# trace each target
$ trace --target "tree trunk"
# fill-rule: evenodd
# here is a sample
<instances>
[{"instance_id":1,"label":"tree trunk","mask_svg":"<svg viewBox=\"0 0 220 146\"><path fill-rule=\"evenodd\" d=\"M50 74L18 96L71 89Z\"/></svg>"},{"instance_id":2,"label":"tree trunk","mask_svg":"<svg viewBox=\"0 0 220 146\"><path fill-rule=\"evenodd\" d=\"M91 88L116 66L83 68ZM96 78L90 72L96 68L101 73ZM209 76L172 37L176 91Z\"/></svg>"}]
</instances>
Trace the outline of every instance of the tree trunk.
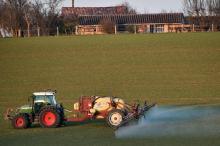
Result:
<instances>
[{"instance_id":1,"label":"tree trunk","mask_svg":"<svg viewBox=\"0 0 220 146\"><path fill-rule=\"evenodd\" d=\"M28 21L27 26L28 37L30 37L30 23Z\"/></svg>"}]
</instances>

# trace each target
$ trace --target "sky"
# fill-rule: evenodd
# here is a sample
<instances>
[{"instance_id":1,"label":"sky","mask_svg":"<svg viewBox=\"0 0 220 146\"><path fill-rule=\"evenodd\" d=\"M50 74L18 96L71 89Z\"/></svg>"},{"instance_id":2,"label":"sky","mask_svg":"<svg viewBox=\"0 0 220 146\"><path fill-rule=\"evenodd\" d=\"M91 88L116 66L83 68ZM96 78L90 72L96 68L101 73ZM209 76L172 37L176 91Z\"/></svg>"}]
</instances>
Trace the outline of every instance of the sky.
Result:
<instances>
[{"instance_id":1,"label":"sky","mask_svg":"<svg viewBox=\"0 0 220 146\"><path fill-rule=\"evenodd\" d=\"M166 10L168 13L169 11L176 12L182 12L182 0L75 0L75 7L98 7L113 6L121 4L125 2L127 2L139 13L158 13L162 11L162 10ZM67 7L71 7L72 3L70 2L73 0L64 0L63 5L63 6Z\"/></svg>"}]
</instances>

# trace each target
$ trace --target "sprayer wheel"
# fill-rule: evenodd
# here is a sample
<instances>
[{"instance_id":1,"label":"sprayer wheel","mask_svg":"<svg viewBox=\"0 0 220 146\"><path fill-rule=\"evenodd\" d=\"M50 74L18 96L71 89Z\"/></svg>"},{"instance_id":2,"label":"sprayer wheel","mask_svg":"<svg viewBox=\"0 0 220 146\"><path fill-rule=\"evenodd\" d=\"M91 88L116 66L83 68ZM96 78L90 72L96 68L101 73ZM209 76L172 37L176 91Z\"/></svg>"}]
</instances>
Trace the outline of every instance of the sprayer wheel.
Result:
<instances>
[{"instance_id":1,"label":"sprayer wheel","mask_svg":"<svg viewBox=\"0 0 220 146\"><path fill-rule=\"evenodd\" d=\"M124 119L124 114L121 110L117 109L114 109L110 111L107 116L106 119L107 124L112 128L115 129L119 128L122 124Z\"/></svg>"},{"instance_id":2,"label":"sprayer wheel","mask_svg":"<svg viewBox=\"0 0 220 146\"><path fill-rule=\"evenodd\" d=\"M12 126L16 129L24 129L29 127L30 123L28 118L26 114L19 114L15 116L12 120Z\"/></svg>"}]
</instances>

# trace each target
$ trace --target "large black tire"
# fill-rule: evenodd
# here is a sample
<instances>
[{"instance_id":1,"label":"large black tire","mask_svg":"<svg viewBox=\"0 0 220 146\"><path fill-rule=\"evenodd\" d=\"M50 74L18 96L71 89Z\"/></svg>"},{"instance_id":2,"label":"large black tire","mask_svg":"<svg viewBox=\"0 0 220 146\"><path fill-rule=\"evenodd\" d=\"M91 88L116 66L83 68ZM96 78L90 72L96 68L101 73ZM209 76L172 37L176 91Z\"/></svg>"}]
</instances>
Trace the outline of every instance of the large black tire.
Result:
<instances>
[{"instance_id":1,"label":"large black tire","mask_svg":"<svg viewBox=\"0 0 220 146\"><path fill-rule=\"evenodd\" d=\"M48 107L50 108L46 108L41 111L39 117L39 121L40 125L44 128L55 128L59 126L61 121L61 119L60 114L55 110L57 109L52 108Z\"/></svg>"},{"instance_id":2,"label":"large black tire","mask_svg":"<svg viewBox=\"0 0 220 146\"><path fill-rule=\"evenodd\" d=\"M107 124L112 128L116 130L117 129L121 126L124 120L124 114L121 110L117 109L114 109L110 111L107 116L106 119Z\"/></svg>"},{"instance_id":3,"label":"large black tire","mask_svg":"<svg viewBox=\"0 0 220 146\"><path fill-rule=\"evenodd\" d=\"M29 127L31 123L30 122L29 117L28 119L28 115L24 114L19 114L15 116L12 120L12 126L16 129L25 129Z\"/></svg>"}]
</instances>

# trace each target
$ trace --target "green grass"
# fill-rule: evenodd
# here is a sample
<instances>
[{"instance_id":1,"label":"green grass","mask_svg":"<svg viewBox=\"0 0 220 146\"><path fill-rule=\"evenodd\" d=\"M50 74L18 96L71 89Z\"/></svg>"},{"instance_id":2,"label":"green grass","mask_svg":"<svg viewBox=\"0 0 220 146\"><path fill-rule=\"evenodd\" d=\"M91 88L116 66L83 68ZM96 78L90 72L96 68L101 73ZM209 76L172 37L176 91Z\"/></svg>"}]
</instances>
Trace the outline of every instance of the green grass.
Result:
<instances>
[{"instance_id":1,"label":"green grass","mask_svg":"<svg viewBox=\"0 0 220 146\"><path fill-rule=\"evenodd\" d=\"M187 33L185 34L168 34L146 35L112 35L90 36L58 37L51 37L12 39L0 39L0 113L3 113L7 107L15 107L26 103L27 98L32 92L50 88L59 90L57 99L68 107L71 107L73 101L78 99L80 95L108 95L121 97L130 102L137 99L142 101L146 99L162 104L220 104L220 33ZM102 123L94 123L82 125L78 125L55 129L48 129L34 128L26 130L13 130L9 124L0 116L0 145L17 145L18 141L22 145L36 145L40 144L49 145L60 145L64 144L75 145L147 145L216 145L220 145L219 136L206 138L174 138L116 140L114 137L114 132Z\"/></svg>"}]
</instances>

